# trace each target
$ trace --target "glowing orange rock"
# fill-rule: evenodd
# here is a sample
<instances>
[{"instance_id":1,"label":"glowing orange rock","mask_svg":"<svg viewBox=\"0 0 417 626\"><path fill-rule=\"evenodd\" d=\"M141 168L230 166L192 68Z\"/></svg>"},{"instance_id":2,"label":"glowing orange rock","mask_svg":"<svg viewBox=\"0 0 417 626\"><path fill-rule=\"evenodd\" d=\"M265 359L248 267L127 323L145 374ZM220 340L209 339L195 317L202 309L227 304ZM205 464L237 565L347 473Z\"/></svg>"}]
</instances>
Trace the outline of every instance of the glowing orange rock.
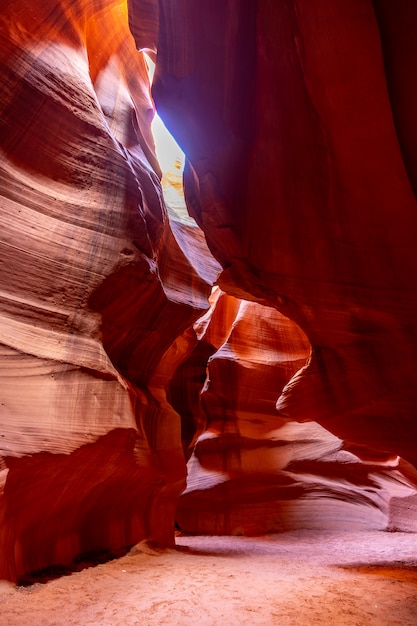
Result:
<instances>
[{"instance_id":1,"label":"glowing orange rock","mask_svg":"<svg viewBox=\"0 0 417 626\"><path fill-rule=\"evenodd\" d=\"M0 576L16 580L25 572L56 563L68 563L78 552L129 545L145 538L172 545L177 497L185 485L185 462L182 450L178 415L163 400L163 388L147 386L168 346L208 307L207 298L218 269L214 261L197 259L193 250L210 257L196 228L177 222L172 230L162 194L150 128L153 106L145 64L129 30L125 2L56 2L49 0L30 7L24 2L5 2L0 23L1 96L1 186L2 200L0 250L2 273L0 326L1 418ZM183 254L177 240L192 252Z\"/></svg>"},{"instance_id":2,"label":"glowing orange rock","mask_svg":"<svg viewBox=\"0 0 417 626\"><path fill-rule=\"evenodd\" d=\"M412 3L399 7L387 2L337 5L330 0L290 2L261 1L250 6L218 1L200 4L188 0L160 1L159 69L154 88L156 103L190 159L184 186L191 211L204 231L211 250L224 266L219 283L226 292L274 306L304 329L313 348L309 364L286 387L277 405L282 416L300 421L315 420L348 443L370 448L417 463L415 431L417 345L415 331L417 276L414 243L417 221L414 182L415 121L411 120L416 89L408 79L417 58L411 29L403 40L402 28L416 20L417 11Z\"/></svg>"}]
</instances>

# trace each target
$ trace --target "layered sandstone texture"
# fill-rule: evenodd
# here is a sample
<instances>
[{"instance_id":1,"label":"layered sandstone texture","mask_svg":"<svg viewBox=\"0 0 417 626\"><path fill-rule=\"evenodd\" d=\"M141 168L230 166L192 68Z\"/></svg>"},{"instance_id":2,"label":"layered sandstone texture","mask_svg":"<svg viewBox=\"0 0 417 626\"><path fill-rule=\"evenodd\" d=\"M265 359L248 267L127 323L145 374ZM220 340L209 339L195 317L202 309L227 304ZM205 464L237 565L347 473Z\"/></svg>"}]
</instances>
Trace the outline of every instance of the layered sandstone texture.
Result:
<instances>
[{"instance_id":1,"label":"layered sandstone texture","mask_svg":"<svg viewBox=\"0 0 417 626\"><path fill-rule=\"evenodd\" d=\"M175 503L185 484L185 465L180 436L180 417L165 400L164 381L177 362L163 363L163 376L157 374L164 354L179 335L209 307L207 299L219 268L209 255L201 232L194 226L169 219L163 198L150 128L154 110L143 54L137 50L129 28L125 2L46 2L28 6L27 2L6 2L1 18L1 116L1 315L0 319L1 363L1 424L0 577L17 578L24 572L67 561L85 551L131 545L145 537L164 544L173 544Z\"/></svg>"},{"instance_id":2,"label":"layered sandstone texture","mask_svg":"<svg viewBox=\"0 0 417 626\"><path fill-rule=\"evenodd\" d=\"M416 463L416 336L417 276L415 256L417 155L415 108L417 99L414 77L417 63L417 41L414 36L417 14L417 4L409 2L395 3L384 0L336 3L329 0L262 1L249 3L215 1L195 3L190 0L161 0L157 75L154 90L154 98L191 161L184 182L190 210L206 234L208 245L224 267L218 283L229 293L273 306L301 326L313 349L308 363L284 389L277 406L280 417L302 421L315 420L368 457L366 447Z\"/></svg>"},{"instance_id":3,"label":"layered sandstone texture","mask_svg":"<svg viewBox=\"0 0 417 626\"><path fill-rule=\"evenodd\" d=\"M297 423L277 415L276 399L291 378L308 364L311 350L307 337L296 324L271 307L241 300L215 290L211 298L211 310L193 325L199 341L195 349L177 370L170 384L170 401L183 417L184 446L189 452L187 488L180 498L176 516L177 524L182 531L192 533L256 535L298 528L314 528L416 530L415 484L417 475L414 468L398 458L369 458L366 463L346 448L346 443L315 422ZM209 353L207 371L203 388L196 383L197 363L203 364Z\"/></svg>"},{"instance_id":4,"label":"layered sandstone texture","mask_svg":"<svg viewBox=\"0 0 417 626\"><path fill-rule=\"evenodd\" d=\"M188 532L255 533L301 526L357 524L362 527L415 529L416 439L416 340L414 326L417 300L414 240L416 229L417 140L415 71L417 10L412 3L267 0L240 3L230 0L48 0L38 3L4 0L0 20L0 259L1 263L0 334L0 578L19 579L24 573L59 563L67 564L80 553L132 545L144 539L168 546L174 543L174 521ZM154 103L186 153L185 198L192 221L164 199L151 131ZM143 49L158 61L152 94Z\"/></svg>"},{"instance_id":5,"label":"layered sandstone texture","mask_svg":"<svg viewBox=\"0 0 417 626\"><path fill-rule=\"evenodd\" d=\"M158 65L153 92L157 107L186 152L185 190L189 211L204 231L210 250L224 267L217 283L229 294L272 307L289 318L306 334L311 352L301 368L291 346L283 359L296 367L286 382L276 379L277 404L270 414L278 433L253 427L248 435L245 411L256 415L271 390L264 365L249 403L248 370L255 370L250 347L254 336L260 354L268 353L258 317L242 333L235 330L209 361L208 380L201 398L209 429L198 438L189 465L189 482L179 504L178 518L184 529L210 531L295 524L290 504L271 504L283 498L276 486L281 482L290 501L304 501L307 525L330 515L323 493L333 494L341 505L355 504L358 522L383 511L395 528L400 520L415 529L414 493L401 505L397 495L382 498L386 504L371 502L375 485L373 474L388 473L395 492L397 468L415 485L416 443L416 331L417 279L415 247L416 224L417 136L415 122L417 46L414 34L417 21L417 6L411 2L365 1L360 3L299 0L240 3L224 1L160 0L159 9ZM293 445L288 463L276 452L275 439L285 443L287 438L322 441L321 450L308 453ZM305 431L293 421L312 423ZM330 438L328 431L340 442L340 452ZM275 347L266 362L276 363ZM368 513L359 513L360 503L368 505ZM327 430L311 430L315 422ZM205 490L203 473L212 488ZM262 399L254 410L254 396ZM272 482L270 493L265 473Z\"/></svg>"}]
</instances>

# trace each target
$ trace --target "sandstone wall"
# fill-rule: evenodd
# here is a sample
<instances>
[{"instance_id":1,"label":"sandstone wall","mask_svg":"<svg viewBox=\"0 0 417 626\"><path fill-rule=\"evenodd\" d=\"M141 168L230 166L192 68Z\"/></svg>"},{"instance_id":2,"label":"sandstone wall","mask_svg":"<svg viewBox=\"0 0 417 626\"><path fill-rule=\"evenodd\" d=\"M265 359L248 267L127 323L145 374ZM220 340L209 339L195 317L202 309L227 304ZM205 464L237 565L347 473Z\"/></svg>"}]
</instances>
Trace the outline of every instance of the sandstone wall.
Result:
<instances>
[{"instance_id":1,"label":"sandstone wall","mask_svg":"<svg viewBox=\"0 0 417 626\"><path fill-rule=\"evenodd\" d=\"M24 573L56 563L66 564L80 552L129 546L145 538L168 546L174 543L174 520L188 532L255 533L300 526L349 525L414 529L416 367L415 154L415 26L417 11L412 2L305 0L238 2L231 0L50 0L30 5L23 0L4 0L0 20L0 260L1 264L0 323L0 577L16 580ZM198 226L165 206L150 127L155 108L152 100L186 153L185 192L188 209ZM158 59L152 95L142 49ZM217 280L223 291L211 292Z\"/></svg>"}]
</instances>

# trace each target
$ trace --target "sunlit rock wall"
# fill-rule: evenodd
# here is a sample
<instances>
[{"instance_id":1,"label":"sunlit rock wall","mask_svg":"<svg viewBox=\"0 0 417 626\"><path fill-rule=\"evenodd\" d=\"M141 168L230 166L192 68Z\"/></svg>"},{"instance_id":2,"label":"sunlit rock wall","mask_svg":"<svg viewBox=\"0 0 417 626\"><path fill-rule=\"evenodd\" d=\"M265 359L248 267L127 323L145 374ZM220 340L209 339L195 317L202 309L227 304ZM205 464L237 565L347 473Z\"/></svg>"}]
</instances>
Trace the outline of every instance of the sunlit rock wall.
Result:
<instances>
[{"instance_id":1,"label":"sunlit rock wall","mask_svg":"<svg viewBox=\"0 0 417 626\"><path fill-rule=\"evenodd\" d=\"M185 462L181 444L179 416L166 401L158 374L161 358L175 340L206 309L217 266L206 251L204 239L196 227L170 224L161 190L150 125L154 113L145 64L129 30L126 2L47 1L39 3L3 2L0 20L0 169L1 203L0 251L1 267L0 359L1 392L0 473L0 576L16 580L23 573L57 563L67 563L78 553L130 545L144 538L167 544L173 543L176 500L185 486ZM177 362L163 364L166 377Z\"/></svg>"},{"instance_id":2,"label":"sunlit rock wall","mask_svg":"<svg viewBox=\"0 0 417 626\"><path fill-rule=\"evenodd\" d=\"M4 0L0 18L0 266L0 576L16 580L24 573L58 563L66 564L79 553L131 545L145 538L168 546L174 542L174 522L189 532L255 533L301 526L346 525L415 529L415 393L415 290L414 117L414 8L385 2L277 1L239 2L232 0L46 0L41 3ZM216 261L208 251L202 230L164 203L150 129L154 108L142 48L158 59L153 95L163 116L188 156L184 188L189 211L201 227ZM220 271L221 290L209 295Z\"/></svg>"},{"instance_id":3,"label":"sunlit rock wall","mask_svg":"<svg viewBox=\"0 0 417 626\"><path fill-rule=\"evenodd\" d=\"M205 233L211 250L224 267L219 284L232 295L249 297L275 307L302 327L313 347L310 361L285 388L276 406L281 417L302 421L315 420L365 458L375 459L366 449L380 451L380 460L397 454L415 464L417 460L416 406L417 342L415 326L417 299L415 170L416 134L415 110L417 93L413 77L417 58L415 31L417 4L381 1L337 2L330 0L261 0L251 3L217 0L159 0L160 29L157 73L154 89L155 101L190 160L184 185L190 209Z\"/></svg>"},{"instance_id":4,"label":"sunlit rock wall","mask_svg":"<svg viewBox=\"0 0 417 626\"><path fill-rule=\"evenodd\" d=\"M218 534L254 534L298 528L379 529L411 529L413 515L407 514L415 499L415 473L397 458L387 462L376 460L366 463L344 448L343 442L316 423L296 423L277 416L276 399L290 378L307 363L310 355L310 345L299 327L274 309L236 299L217 290L212 294L212 309L193 325L199 341L195 349L176 371L170 386L170 401L182 416L185 449L189 451L187 488L180 498L176 518L178 527L184 532ZM207 375L200 375L209 353Z\"/></svg>"}]
</instances>

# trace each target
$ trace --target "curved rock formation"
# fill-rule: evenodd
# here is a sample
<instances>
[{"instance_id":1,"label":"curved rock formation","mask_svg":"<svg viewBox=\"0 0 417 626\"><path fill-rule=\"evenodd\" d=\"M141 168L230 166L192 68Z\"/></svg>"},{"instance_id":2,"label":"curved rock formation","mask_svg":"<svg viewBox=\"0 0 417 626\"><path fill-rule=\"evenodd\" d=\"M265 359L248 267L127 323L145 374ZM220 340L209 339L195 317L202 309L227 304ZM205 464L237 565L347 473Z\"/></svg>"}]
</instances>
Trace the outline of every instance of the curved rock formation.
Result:
<instances>
[{"instance_id":1,"label":"curved rock formation","mask_svg":"<svg viewBox=\"0 0 417 626\"><path fill-rule=\"evenodd\" d=\"M66 564L80 552L129 546L145 538L166 545L173 545L175 510L180 527L191 532L256 533L304 525L346 524L413 529L417 457L414 433L416 349L415 186L414 84L410 79L416 60L412 30L417 14L411 3L290 0L241 3L229 0L50 0L32 6L22 0L4 0L0 20L0 219L1 305L0 316L0 576L17 581L22 574L56 563ZM154 106L142 49L158 60L153 95L160 112L187 154L185 194L189 212L200 226L165 205L151 131ZM210 293L220 271L221 292Z\"/></svg>"},{"instance_id":2,"label":"curved rock formation","mask_svg":"<svg viewBox=\"0 0 417 626\"><path fill-rule=\"evenodd\" d=\"M150 127L153 107L144 60L129 32L125 2L44 2L28 10L26 2L7 2L1 18L1 251L2 273L0 335L1 339L1 445L3 493L0 503L0 577L16 579L24 572L71 560L78 552L133 544L145 537L166 544L173 543L173 521L177 498L185 484L185 463L181 447L179 417L164 399L164 388L149 384L170 344L208 307L207 299L218 270L197 228L170 222L162 196Z\"/></svg>"},{"instance_id":3,"label":"curved rock formation","mask_svg":"<svg viewBox=\"0 0 417 626\"><path fill-rule=\"evenodd\" d=\"M178 369L171 383L170 400L183 418L183 433L193 424L195 429L188 466L187 488L180 498L177 513L177 523L184 532L216 534L259 534L296 528L416 528L405 508L413 506L415 474L397 459L364 463L355 455L343 449L343 442L316 423L295 423L276 416L276 399L290 378L307 364L310 354L310 345L305 335L295 324L273 309L251 302L241 301L218 291L212 295L212 310L193 325L199 341L194 351ZM208 358L207 376L198 401L202 382L195 375Z\"/></svg>"},{"instance_id":4,"label":"curved rock formation","mask_svg":"<svg viewBox=\"0 0 417 626\"><path fill-rule=\"evenodd\" d=\"M187 199L194 216L205 232L209 246L224 268L219 282L225 291L272 305L299 324L313 345L310 363L289 383L277 405L281 416L302 421L314 419L347 442L370 448L417 462L414 432L416 340L414 320L416 313L416 275L414 248L417 214L412 184L414 122L410 119L415 90L413 81L407 80L415 62L413 31L417 11L412 2L394 6L387 2L335 3L328 0L300 0L277 2L262 0L251 5L218 1L195 3L189 0L161 1L157 75L154 90L157 105L191 160L185 182Z\"/></svg>"}]
</instances>

